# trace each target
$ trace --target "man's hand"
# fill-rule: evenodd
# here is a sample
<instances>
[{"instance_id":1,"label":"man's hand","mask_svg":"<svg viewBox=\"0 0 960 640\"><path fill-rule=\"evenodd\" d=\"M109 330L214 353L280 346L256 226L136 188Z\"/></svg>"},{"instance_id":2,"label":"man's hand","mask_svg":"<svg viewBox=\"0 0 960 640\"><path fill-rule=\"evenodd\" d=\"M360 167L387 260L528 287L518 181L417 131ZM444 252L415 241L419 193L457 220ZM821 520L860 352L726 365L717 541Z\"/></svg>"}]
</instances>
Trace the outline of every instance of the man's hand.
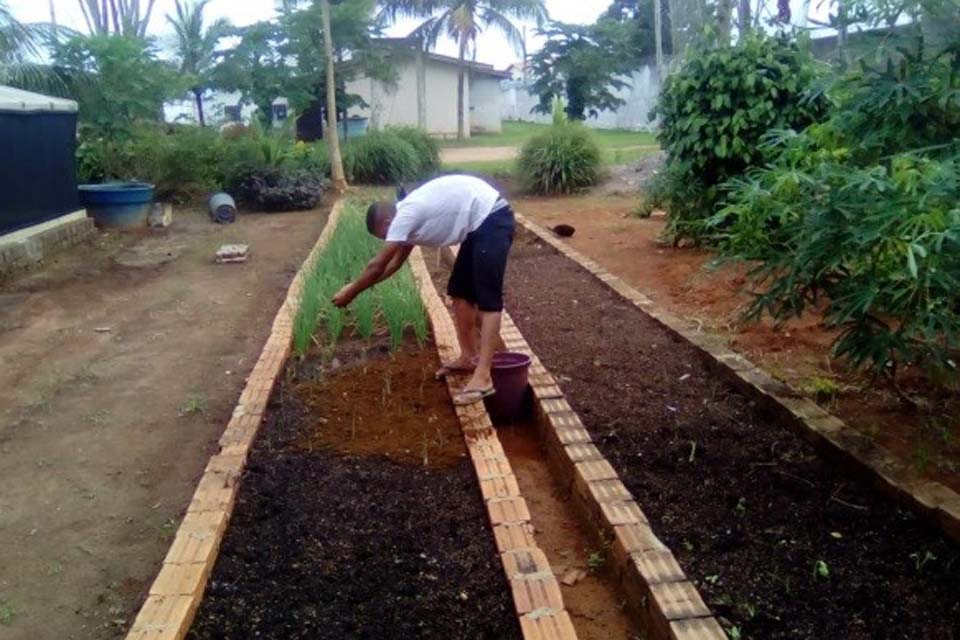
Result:
<instances>
[{"instance_id":1,"label":"man's hand","mask_svg":"<svg viewBox=\"0 0 960 640\"><path fill-rule=\"evenodd\" d=\"M348 306L356 296L354 292L354 286L352 283L345 286L333 297L332 301L335 306L341 308Z\"/></svg>"}]
</instances>

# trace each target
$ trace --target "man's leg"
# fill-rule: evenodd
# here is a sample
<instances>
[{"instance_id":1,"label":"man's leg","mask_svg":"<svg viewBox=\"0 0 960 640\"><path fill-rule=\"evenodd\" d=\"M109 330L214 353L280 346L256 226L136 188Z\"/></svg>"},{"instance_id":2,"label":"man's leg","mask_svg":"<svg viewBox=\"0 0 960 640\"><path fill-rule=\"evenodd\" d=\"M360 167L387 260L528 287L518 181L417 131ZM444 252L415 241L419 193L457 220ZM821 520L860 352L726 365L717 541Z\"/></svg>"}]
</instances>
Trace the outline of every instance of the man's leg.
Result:
<instances>
[{"instance_id":1,"label":"man's leg","mask_svg":"<svg viewBox=\"0 0 960 640\"><path fill-rule=\"evenodd\" d=\"M478 354L476 323L477 323L477 310L474 304L462 298L452 297L454 317L461 352L459 357L447 366L457 369L472 369L474 365L473 360Z\"/></svg>"},{"instance_id":2,"label":"man's leg","mask_svg":"<svg viewBox=\"0 0 960 640\"><path fill-rule=\"evenodd\" d=\"M471 379L463 391L483 391L492 387L492 379L491 375L492 361L499 341L502 312L480 312L481 320L481 331L479 355L479 361Z\"/></svg>"}]
</instances>

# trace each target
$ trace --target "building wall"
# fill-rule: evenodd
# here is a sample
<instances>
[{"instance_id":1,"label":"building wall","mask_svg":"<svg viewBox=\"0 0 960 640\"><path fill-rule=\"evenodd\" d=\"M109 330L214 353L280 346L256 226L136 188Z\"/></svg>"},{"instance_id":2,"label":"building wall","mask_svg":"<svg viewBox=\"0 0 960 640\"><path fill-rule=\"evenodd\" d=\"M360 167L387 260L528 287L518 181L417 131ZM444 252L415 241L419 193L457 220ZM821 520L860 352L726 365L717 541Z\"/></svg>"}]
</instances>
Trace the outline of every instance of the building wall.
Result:
<instances>
[{"instance_id":1,"label":"building wall","mask_svg":"<svg viewBox=\"0 0 960 640\"><path fill-rule=\"evenodd\" d=\"M398 82L392 87L365 77L347 82L347 92L359 95L369 104L370 108L355 107L348 110L348 116L357 116L369 118L369 126L374 129L392 125L418 125L416 62L412 61L400 64L398 71ZM457 98L458 72L456 66L428 59L425 63L426 89L426 111L427 131L432 134L447 137L455 136L457 132ZM501 98L498 83L493 81L481 103L480 110L486 127L493 127L493 119L499 117L499 102ZM471 105L471 90L469 76L464 88L465 104ZM472 113L469 109L464 112L465 128L469 135ZM500 130L498 121L494 130Z\"/></svg>"},{"instance_id":2,"label":"building wall","mask_svg":"<svg viewBox=\"0 0 960 640\"><path fill-rule=\"evenodd\" d=\"M502 124L501 105L503 97L499 79L489 76L474 74L470 80L470 126L472 133L498 133L502 131Z\"/></svg>"},{"instance_id":3,"label":"building wall","mask_svg":"<svg viewBox=\"0 0 960 640\"><path fill-rule=\"evenodd\" d=\"M224 111L225 106L238 105L243 95L239 92L225 92L207 91L204 96L204 113L207 124L213 126L221 125L227 122ZM188 124L199 124L196 105L193 95L189 95L183 99L169 102L164 104L164 113L165 121L169 123ZM257 109L255 105L244 104L241 109L241 120L248 125Z\"/></svg>"},{"instance_id":4,"label":"building wall","mask_svg":"<svg viewBox=\"0 0 960 640\"><path fill-rule=\"evenodd\" d=\"M601 111L596 118L587 118L585 125L597 128L623 128L635 130L652 130L656 128L656 122L650 119L649 114L656 104L661 82L661 74L653 60L648 60L628 79L626 88L614 91L614 94L624 100L626 104L615 111ZM552 120L550 115L540 114L531 111L539 102L538 96L530 94L523 81L507 81L502 84L502 115L504 119L548 123Z\"/></svg>"}]
</instances>

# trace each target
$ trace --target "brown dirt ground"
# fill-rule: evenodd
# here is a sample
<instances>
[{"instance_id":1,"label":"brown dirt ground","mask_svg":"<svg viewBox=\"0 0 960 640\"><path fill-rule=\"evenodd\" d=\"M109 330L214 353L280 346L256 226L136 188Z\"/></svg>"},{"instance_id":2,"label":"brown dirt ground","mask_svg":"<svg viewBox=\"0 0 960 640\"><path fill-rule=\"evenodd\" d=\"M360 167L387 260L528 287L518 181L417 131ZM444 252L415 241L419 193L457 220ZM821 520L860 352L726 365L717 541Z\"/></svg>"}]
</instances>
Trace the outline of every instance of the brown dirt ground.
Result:
<instances>
[{"instance_id":1,"label":"brown dirt ground","mask_svg":"<svg viewBox=\"0 0 960 640\"><path fill-rule=\"evenodd\" d=\"M292 278L326 223L325 208L309 212L267 215L244 214L233 226L212 225L199 210L177 210L172 228L157 232L100 234L93 243L56 255L44 267L0 282L0 486L0 634L5 640L121 638L164 556L180 518L269 331L271 321ZM252 259L246 264L215 265L211 258L222 243L250 243Z\"/></svg>"},{"instance_id":2,"label":"brown dirt ground","mask_svg":"<svg viewBox=\"0 0 960 640\"><path fill-rule=\"evenodd\" d=\"M368 342L349 340L338 343L335 353L342 366L328 366L315 353L302 363L292 360L271 399L269 416L249 460L234 513L190 638L361 639L507 640L520 637L516 615L457 419L444 383L432 380L440 361L432 344L418 346L412 341L393 354L386 335ZM427 460L414 453L424 441L424 425L438 438ZM343 426L355 417L365 419L355 435Z\"/></svg>"},{"instance_id":3,"label":"brown dirt ground","mask_svg":"<svg viewBox=\"0 0 960 640\"><path fill-rule=\"evenodd\" d=\"M890 387L862 373L854 372L828 355L837 332L822 325L821 318L812 313L777 330L770 322L744 323L739 316L751 302L744 269L730 264L718 266L711 264L715 256L708 251L688 248L677 249L659 239L664 227L664 218L639 219L632 214L639 202L635 195L606 195L602 194L563 198L512 198L519 212L544 225L571 224L578 230L569 243L678 316L697 322L707 331L723 337L731 347L798 389L809 389L816 377L832 380L841 391L833 398L824 401L825 406L926 475L960 490L960 416L955 406L957 400L931 399L927 410L908 409Z\"/></svg>"}]
</instances>

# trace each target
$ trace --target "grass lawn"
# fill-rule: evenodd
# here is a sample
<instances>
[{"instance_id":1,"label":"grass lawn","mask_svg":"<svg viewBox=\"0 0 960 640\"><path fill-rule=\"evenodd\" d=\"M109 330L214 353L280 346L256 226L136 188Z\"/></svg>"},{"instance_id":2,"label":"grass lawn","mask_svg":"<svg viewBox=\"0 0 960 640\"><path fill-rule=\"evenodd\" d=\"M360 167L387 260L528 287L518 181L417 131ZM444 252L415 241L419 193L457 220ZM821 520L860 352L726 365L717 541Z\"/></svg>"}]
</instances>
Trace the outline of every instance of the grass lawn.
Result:
<instances>
[{"instance_id":1,"label":"grass lawn","mask_svg":"<svg viewBox=\"0 0 960 640\"><path fill-rule=\"evenodd\" d=\"M493 177L512 175L514 171L515 160L494 160L492 161L460 162L444 163L443 170L450 171L485 174ZM603 148L603 166L608 167L633 163L641 158L655 152L656 148L652 146L648 148L631 148L627 149Z\"/></svg>"},{"instance_id":2,"label":"grass lawn","mask_svg":"<svg viewBox=\"0 0 960 640\"><path fill-rule=\"evenodd\" d=\"M532 136L547 129L549 125L514 121L504 121L502 134L477 134L468 139L460 141L454 139L440 142L443 147L485 147L520 146ZM606 149L612 149L641 146L653 146L658 144L653 133L641 132L622 129L592 129L602 147Z\"/></svg>"}]
</instances>

